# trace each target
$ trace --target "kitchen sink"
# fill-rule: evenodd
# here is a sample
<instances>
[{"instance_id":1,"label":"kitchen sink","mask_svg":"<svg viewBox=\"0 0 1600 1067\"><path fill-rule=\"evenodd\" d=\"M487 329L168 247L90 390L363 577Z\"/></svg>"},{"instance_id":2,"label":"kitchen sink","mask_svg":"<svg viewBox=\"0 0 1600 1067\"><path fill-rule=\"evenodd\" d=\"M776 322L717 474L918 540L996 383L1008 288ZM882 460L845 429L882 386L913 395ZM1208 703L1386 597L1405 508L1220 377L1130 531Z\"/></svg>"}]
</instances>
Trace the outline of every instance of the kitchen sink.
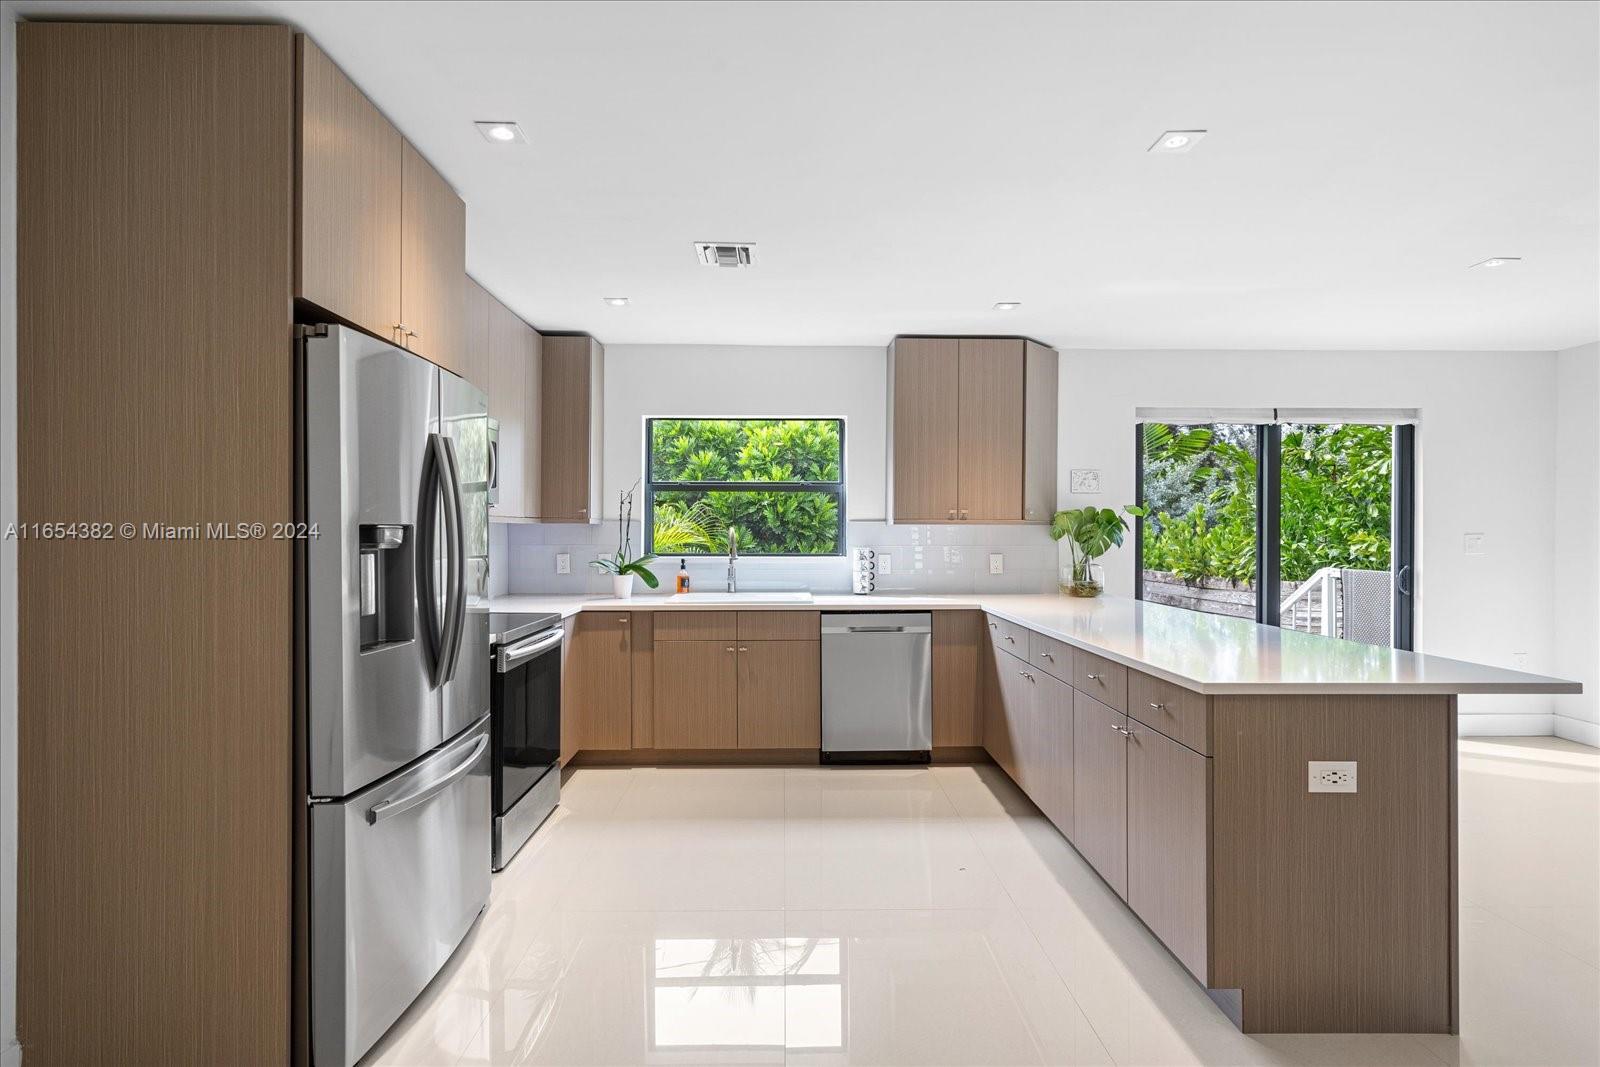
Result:
<instances>
[{"instance_id":1,"label":"kitchen sink","mask_svg":"<svg viewBox=\"0 0 1600 1067\"><path fill-rule=\"evenodd\" d=\"M750 591L733 593L721 592L693 592L673 595L668 599L673 603L763 603L806 604L814 602L811 592L770 592Z\"/></svg>"}]
</instances>

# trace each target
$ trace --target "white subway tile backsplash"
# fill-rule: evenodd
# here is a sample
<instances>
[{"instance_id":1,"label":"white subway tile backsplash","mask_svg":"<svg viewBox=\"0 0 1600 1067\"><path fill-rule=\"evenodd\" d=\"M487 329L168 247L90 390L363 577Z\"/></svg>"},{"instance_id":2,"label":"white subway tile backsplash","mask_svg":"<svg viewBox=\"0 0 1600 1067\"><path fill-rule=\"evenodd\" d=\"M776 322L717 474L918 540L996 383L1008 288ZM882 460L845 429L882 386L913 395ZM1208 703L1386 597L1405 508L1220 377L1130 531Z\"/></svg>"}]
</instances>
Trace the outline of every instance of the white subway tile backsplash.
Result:
<instances>
[{"instance_id":1,"label":"white subway tile backsplash","mask_svg":"<svg viewBox=\"0 0 1600 1067\"><path fill-rule=\"evenodd\" d=\"M1059 559L1057 546L1043 527L1002 525L892 525L881 522L848 522L846 536L850 547L862 546L891 551L894 560L893 573L878 578L878 593L1046 592L1056 588ZM614 521L596 524L496 524L491 533L491 589L512 594L602 594L610 591L609 577L588 563L615 551L618 529ZM820 593L849 593L851 586L849 557L744 557L738 563L739 587L747 591L809 590ZM704 592L724 589L727 567L725 556L665 556L652 567L664 590L672 589L681 558L686 561L693 588ZM1001 552L1006 556L1005 575L988 574L988 553ZM556 555L564 552L572 555L572 574L556 574ZM642 526L636 521L631 532L635 552L642 546Z\"/></svg>"}]
</instances>

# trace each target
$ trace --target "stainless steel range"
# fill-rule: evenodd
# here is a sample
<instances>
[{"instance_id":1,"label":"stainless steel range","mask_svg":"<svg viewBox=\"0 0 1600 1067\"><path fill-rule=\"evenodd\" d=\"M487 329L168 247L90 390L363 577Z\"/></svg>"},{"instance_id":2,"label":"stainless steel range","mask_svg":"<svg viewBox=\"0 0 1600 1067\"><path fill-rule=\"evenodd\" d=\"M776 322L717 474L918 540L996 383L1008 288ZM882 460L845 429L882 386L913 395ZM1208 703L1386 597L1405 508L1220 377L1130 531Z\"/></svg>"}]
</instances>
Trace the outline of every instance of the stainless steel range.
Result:
<instances>
[{"instance_id":1,"label":"stainless steel range","mask_svg":"<svg viewBox=\"0 0 1600 1067\"><path fill-rule=\"evenodd\" d=\"M494 613L489 616L492 677L491 688L492 822L493 870L502 870L559 803L561 691L564 630L559 614Z\"/></svg>"}]
</instances>

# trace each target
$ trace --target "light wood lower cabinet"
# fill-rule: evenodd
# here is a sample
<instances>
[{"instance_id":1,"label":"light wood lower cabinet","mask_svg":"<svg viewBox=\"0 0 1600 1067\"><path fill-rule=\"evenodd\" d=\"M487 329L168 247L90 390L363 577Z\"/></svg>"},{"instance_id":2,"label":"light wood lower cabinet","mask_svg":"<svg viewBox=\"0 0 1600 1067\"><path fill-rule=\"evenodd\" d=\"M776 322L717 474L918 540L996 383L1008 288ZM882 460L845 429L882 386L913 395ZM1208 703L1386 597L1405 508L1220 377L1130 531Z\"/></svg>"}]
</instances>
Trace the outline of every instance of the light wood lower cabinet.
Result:
<instances>
[{"instance_id":1,"label":"light wood lower cabinet","mask_svg":"<svg viewBox=\"0 0 1600 1067\"><path fill-rule=\"evenodd\" d=\"M1024 784L1019 760L1022 754L1018 735L1021 716L1021 702L1018 693L1020 682L1018 672L1026 666L1015 657L991 646L983 722L984 747L997 764L1020 785Z\"/></svg>"},{"instance_id":2,"label":"light wood lower cabinet","mask_svg":"<svg viewBox=\"0 0 1600 1067\"><path fill-rule=\"evenodd\" d=\"M1046 673L1031 670L1032 705L1030 709L1030 736L1034 754L1028 762L1027 776L1038 783L1029 787L1029 795L1057 828L1070 840L1074 837L1074 692L1068 684Z\"/></svg>"},{"instance_id":3,"label":"light wood lower cabinet","mask_svg":"<svg viewBox=\"0 0 1600 1067\"><path fill-rule=\"evenodd\" d=\"M934 748L976 748L983 746L984 660L990 655L981 611L949 611L932 612L932 731Z\"/></svg>"},{"instance_id":4,"label":"light wood lower cabinet","mask_svg":"<svg viewBox=\"0 0 1600 1067\"><path fill-rule=\"evenodd\" d=\"M585 612L573 617L563 681L563 751L569 746L566 735L571 727L573 750L624 750L632 748L631 618L628 612ZM566 714L571 700L571 715Z\"/></svg>"},{"instance_id":5,"label":"light wood lower cabinet","mask_svg":"<svg viewBox=\"0 0 1600 1067\"><path fill-rule=\"evenodd\" d=\"M662 641L658 619L653 701L655 747L661 749L730 749L738 747L738 651L734 640L684 640Z\"/></svg>"},{"instance_id":6,"label":"light wood lower cabinet","mask_svg":"<svg viewBox=\"0 0 1600 1067\"><path fill-rule=\"evenodd\" d=\"M1127 788L1128 743L1123 731L1127 726L1126 715L1079 691L1074 694L1074 845L1120 896L1127 900L1128 876Z\"/></svg>"},{"instance_id":7,"label":"light wood lower cabinet","mask_svg":"<svg viewBox=\"0 0 1600 1067\"><path fill-rule=\"evenodd\" d=\"M744 749L820 749L821 738L820 693L820 640L755 640L739 643L736 655L738 670L737 699L737 746Z\"/></svg>"},{"instance_id":8,"label":"light wood lower cabinet","mask_svg":"<svg viewBox=\"0 0 1600 1067\"><path fill-rule=\"evenodd\" d=\"M1208 830L1210 807L1210 760L1141 723L1131 722L1126 746L1127 802L1127 901L1136 913L1203 984L1207 979Z\"/></svg>"}]
</instances>

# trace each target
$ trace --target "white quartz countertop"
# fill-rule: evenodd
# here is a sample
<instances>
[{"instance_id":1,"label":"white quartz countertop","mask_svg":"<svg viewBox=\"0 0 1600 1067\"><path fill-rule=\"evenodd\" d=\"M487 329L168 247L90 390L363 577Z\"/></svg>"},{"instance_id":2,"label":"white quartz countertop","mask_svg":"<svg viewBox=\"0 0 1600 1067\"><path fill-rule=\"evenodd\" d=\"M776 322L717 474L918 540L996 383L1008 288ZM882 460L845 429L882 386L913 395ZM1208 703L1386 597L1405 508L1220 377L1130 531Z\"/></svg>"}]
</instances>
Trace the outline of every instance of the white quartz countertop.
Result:
<instances>
[{"instance_id":1,"label":"white quartz countertop","mask_svg":"<svg viewBox=\"0 0 1600 1067\"><path fill-rule=\"evenodd\" d=\"M1450 694L1580 693L1578 682L1266 626L1254 622L1114 596L1084 599L1055 594L848 595L820 593L807 602L763 598L755 591L731 600L684 599L658 594L623 600L598 596L508 596L493 598L488 607L495 612L556 612L567 618L579 611L658 610L788 610L867 611L979 609L1138 670L1205 694L1263 695L1273 693Z\"/></svg>"}]
</instances>

